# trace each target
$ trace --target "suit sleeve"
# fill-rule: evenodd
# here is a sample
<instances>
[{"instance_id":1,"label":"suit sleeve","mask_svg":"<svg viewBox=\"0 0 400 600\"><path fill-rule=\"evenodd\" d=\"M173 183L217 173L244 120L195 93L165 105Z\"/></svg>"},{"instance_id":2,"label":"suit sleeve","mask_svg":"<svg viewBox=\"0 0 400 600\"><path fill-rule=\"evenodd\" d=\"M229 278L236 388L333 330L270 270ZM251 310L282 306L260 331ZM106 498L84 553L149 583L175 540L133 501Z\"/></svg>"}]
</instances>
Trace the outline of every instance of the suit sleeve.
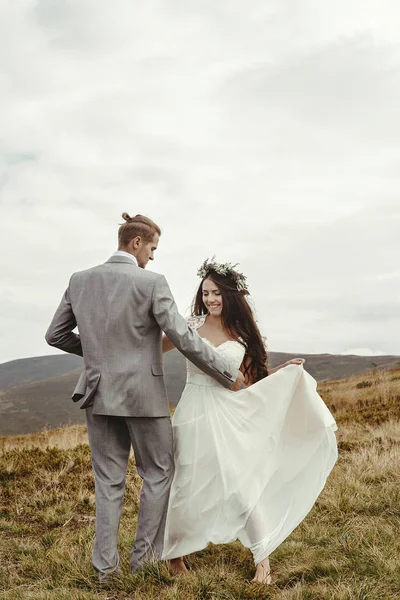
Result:
<instances>
[{"instance_id":1,"label":"suit sleeve","mask_svg":"<svg viewBox=\"0 0 400 600\"><path fill-rule=\"evenodd\" d=\"M78 355L83 356L81 341L79 335L72 332L77 324L71 305L69 291L67 288L45 335L45 339L49 345L60 349L66 352Z\"/></svg>"},{"instance_id":2,"label":"suit sleeve","mask_svg":"<svg viewBox=\"0 0 400 600\"><path fill-rule=\"evenodd\" d=\"M237 369L224 359L200 338L200 336L192 329L188 325L185 319L180 315L168 284L164 276L160 275L157 279L154 287L152 299L152 308L154 317L162 331L166 334L180 352L189 360L207 374L214 378L225 387L230 387L235 380L238 374Z\"/></svg>"}]
</instances>

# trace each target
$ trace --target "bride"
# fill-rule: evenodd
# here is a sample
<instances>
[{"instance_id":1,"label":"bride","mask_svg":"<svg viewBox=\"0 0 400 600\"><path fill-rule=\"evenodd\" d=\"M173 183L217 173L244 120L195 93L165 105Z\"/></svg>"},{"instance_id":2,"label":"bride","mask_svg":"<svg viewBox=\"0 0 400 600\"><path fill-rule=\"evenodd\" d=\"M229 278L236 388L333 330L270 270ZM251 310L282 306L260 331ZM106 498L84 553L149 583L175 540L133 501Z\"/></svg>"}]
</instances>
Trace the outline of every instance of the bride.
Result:
<instances>
[{"instance_id":1,"label":"bride","mask_svg":"<svg viewBox=\"0 0 400 600\"><path fill-rule=\"evenodd\" d=\"M235 393L227 390L192 364L187 362L187 383L172 419L174 436L175 474L171 489L164 542L163 559L169 559L172 573L187 572L183 556L204 548L211 542L215 544L229 543L237 539L251 550L256 568L253 582L271 584L269 556L305 517L315 503L337 458L336 427L335 421L316 390L316 382L303 368L304 359L293 359L273 369L268 369L266 350L247 298L248 292L245 275L235 270L236 265L216 263L214 259L205 261L198 273L202 280L194 301L192 316L189 323L205 341L243 371L247 388ZM164 335L162 351L166 352L175 347Z\"/></svg>"}]
</instances>

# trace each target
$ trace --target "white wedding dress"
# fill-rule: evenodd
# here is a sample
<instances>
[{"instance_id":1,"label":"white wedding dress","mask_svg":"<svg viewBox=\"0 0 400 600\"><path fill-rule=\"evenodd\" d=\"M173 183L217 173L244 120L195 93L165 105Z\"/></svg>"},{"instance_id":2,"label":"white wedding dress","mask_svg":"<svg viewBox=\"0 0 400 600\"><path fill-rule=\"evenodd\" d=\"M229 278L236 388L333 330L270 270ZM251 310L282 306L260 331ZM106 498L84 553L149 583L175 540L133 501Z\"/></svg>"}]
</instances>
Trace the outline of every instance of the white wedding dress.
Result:
<instances>
[{"instance_id":1,"label":"white wedding dress","mask_svg":"<svg viewBox=\"0 0 400 600\"><path fill-rule=\"evenodd\" d=\"M252 551L255 565L272 553L304 518L311 509L324 486L327 478L337 459L336 422L316 390L316 381L300 366L290 365L247 388L235 393L227 389L187 361L187 383L172 420L174 434L175 474L171 489L166 525L163 559L171 559L204 549L210 542L215 544L228 543L238 539ZM246 351L239 342L227 341L215 349L239 369ZM204 323L204 317L196 317L189 323L196 329Z\"/></svg>"}]
</instances>

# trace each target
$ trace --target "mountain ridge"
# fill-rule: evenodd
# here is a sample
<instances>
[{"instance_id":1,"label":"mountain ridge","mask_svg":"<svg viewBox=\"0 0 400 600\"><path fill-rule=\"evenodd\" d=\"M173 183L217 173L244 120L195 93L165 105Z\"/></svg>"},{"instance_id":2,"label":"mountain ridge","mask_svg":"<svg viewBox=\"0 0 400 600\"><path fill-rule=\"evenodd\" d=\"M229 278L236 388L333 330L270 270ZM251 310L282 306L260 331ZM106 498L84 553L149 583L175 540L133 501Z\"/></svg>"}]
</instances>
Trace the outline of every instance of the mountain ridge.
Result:
<instances>
[{"instance_id":1,"label":"mountain ridge","mask_svg":"<svg viewBox=\"0 0 400 600\"><path fill-rule=\"evenodd\" d=\"M85 411L80 409L79 404L72 402L71 395L78 379L83 363L82 358L72 355L61 354L15 360L0 364L0 435L7 436L39 432L47 428L52 429L61 426L85 423ZM297 356L302 356L306 359L305 368L318 381L335 380L369 371L374 368L389 368L400 363L400 356L388 355L384 356L362 357L355 355L341 355L321 354L317 355L269 352L270 367L273 367ZM175 349L164 356L166 388L172 405L177 403L184 387L186 378L185 358Z\"/></svg>"}]
</instances>

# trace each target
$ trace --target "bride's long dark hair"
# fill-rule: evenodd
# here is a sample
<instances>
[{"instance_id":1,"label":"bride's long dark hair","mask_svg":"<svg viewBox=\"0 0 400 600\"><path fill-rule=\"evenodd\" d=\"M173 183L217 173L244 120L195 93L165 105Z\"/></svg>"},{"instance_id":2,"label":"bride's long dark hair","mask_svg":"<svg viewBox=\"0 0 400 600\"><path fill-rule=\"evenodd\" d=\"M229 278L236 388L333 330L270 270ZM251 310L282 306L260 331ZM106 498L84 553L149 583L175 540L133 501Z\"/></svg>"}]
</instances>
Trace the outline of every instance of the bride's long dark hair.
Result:
<instances>
[{"instance_id":1,"label":"bride's long dark hair","mask_svg":"<svg viewBox=\"0 0 400 600\"><path fill-rule=\"evenodd\" d=\"M244 345L246 352L244 360L244 375L253 383L262 379L268 375L268 358L265 344L255 320L252 310L246 298L248 291L239 291L235 282L229 275L223 275L211 270L202 280L194 300L192 308L192 315L197 316L208 314L208 311L203 301L203 283L206 279L210 279L216 284L222 296L223 304L221 318L223 326L232 337Z\"/></svg>"}]
</instances>

